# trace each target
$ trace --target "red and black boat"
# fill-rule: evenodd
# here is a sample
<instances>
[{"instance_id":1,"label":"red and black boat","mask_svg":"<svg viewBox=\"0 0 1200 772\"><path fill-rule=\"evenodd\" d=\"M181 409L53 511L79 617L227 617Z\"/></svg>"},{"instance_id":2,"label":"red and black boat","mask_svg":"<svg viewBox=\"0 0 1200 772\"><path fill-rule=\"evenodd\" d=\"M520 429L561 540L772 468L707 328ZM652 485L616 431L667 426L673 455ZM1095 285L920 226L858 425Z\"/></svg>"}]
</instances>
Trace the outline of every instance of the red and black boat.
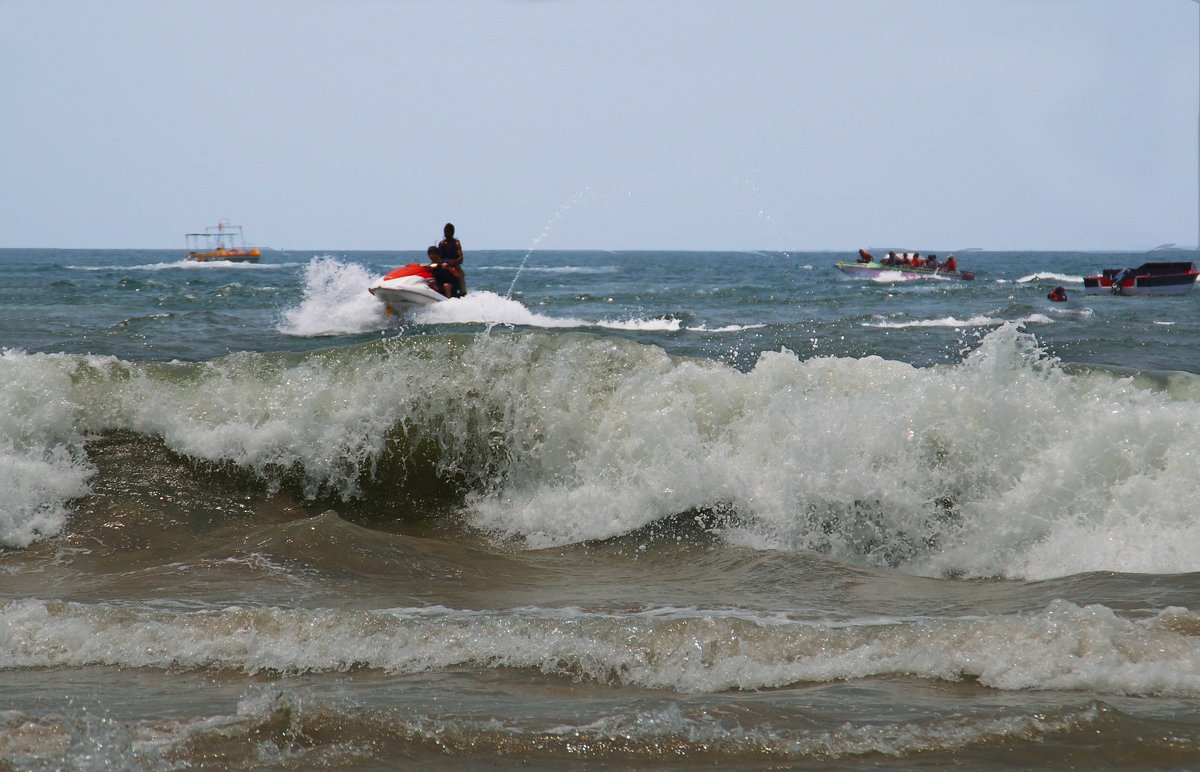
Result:
<instances>
[{"instance_id":1,"label":"red and black boat","mask_svg":"<svg viewBox=\"0 0 1200 772\"><path fill-rule=\"evenodd\" d=\"M1181 295L1190 291L1200 275L1194 262L1150 262L1135 268L1122 268L1104 269L1101 274L1083 277L1085 293L1091 295L1107 294L1128 295Z\"/></svg>"}]
</instances>

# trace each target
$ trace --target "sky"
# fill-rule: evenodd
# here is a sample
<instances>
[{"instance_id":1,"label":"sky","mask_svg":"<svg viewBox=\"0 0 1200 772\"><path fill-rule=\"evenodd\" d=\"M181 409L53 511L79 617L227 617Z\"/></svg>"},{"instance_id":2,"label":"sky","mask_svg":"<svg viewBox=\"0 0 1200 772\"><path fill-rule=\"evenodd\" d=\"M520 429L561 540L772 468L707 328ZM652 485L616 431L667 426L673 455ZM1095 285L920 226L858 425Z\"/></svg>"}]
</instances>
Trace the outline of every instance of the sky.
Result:
<instances>
[{"instance_id":1,"label":"sky","mask_svg":"<svg viewBox=\"0 0 1200 772\"><path fill-rule=\"evenodd\" d=\"M0 247L184 248L184 234L226 219L244 226L248 242L270 249L423 250L453 220L466 249L851 250L870 245L932 250L1133 250L1200 242L1200 3L1194 0L80 0L0 0Z\"/></svg>"}]
</instances>

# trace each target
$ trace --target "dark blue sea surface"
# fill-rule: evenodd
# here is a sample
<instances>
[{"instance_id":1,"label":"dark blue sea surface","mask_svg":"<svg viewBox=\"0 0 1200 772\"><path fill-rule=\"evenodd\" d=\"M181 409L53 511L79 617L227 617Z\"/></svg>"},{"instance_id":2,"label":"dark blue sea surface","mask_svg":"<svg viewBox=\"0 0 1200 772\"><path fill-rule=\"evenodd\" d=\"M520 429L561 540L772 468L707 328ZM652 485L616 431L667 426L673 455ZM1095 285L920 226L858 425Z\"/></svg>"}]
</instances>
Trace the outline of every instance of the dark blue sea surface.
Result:
<instances>
[{"instance_id":1,"label":"dark blue sea surface","mask_svg":"<svg viewBox=\"0 0 1200 772\"><path fill-rule=\"evenodd\" d=\"M1064 253L961 251L955 257L975 281L884 281L847 277L834 266L854 253L473 250L465 245L470 295L406 315L388 315L366 286L421 252L267 251L258 264L197 264L164 250L0 250L0 769L378 769L419 764L436 770L589 767L593 769L1192 769L1200 762L1200 291L1177 297L1084 296L1081 277L1107 268L1198 258L1195 251ZM1056 285L1069 293L1065 304L1046 299Z\"/></svg>"}]
</instances>

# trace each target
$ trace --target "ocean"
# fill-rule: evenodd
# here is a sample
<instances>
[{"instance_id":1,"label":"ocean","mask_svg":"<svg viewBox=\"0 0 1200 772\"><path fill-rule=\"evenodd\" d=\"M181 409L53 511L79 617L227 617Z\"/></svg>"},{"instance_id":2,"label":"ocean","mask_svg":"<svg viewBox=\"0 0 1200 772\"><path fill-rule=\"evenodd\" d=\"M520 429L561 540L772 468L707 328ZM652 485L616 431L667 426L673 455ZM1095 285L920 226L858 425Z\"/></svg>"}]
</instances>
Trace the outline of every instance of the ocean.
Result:
<instances>
[{"instance_id":1,"label":"ocean","mask_svg":"<svg viewBox=\"0 0 1200 772\"><path fill-rule=\"evenodd\" d=\"M422 252L267 251L259 264L188 264L179 250L0 250L0 770L380 769L513 770L1200 769L1200 291L1177 297L1084 296L1083 274L1155 260L1197 260L1196 251L1069 253L962 251L955 255L976 281L882 281L846 277L833 267L854 252L651 252L475 250L465 241L469 295L407 316L388 316L366 285ZM1068 290L1065 304L1046 299L1056 285Z\"/></svg>"}]
</instances>

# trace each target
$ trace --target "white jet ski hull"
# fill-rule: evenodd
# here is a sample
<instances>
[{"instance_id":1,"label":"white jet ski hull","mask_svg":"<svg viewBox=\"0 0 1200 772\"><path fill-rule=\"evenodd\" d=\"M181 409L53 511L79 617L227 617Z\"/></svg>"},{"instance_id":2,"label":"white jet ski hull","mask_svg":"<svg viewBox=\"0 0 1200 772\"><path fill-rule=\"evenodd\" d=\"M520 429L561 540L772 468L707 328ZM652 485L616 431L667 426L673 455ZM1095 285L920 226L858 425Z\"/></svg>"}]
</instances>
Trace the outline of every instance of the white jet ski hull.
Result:
<instances>
[{"instance_id":1,"label":"white jet ski hull","mask_svg":"<svg viewBox=\"0 0 1200 772\"><path fill-rule=\"evenodd\" d=\"M389 313L402 313L431 305L446 300L443 295L430 287L426 279L418 275L409 275L394 277L390 274L368 287L368 291L385 305Z\"/></svg>"}]
</instances>

